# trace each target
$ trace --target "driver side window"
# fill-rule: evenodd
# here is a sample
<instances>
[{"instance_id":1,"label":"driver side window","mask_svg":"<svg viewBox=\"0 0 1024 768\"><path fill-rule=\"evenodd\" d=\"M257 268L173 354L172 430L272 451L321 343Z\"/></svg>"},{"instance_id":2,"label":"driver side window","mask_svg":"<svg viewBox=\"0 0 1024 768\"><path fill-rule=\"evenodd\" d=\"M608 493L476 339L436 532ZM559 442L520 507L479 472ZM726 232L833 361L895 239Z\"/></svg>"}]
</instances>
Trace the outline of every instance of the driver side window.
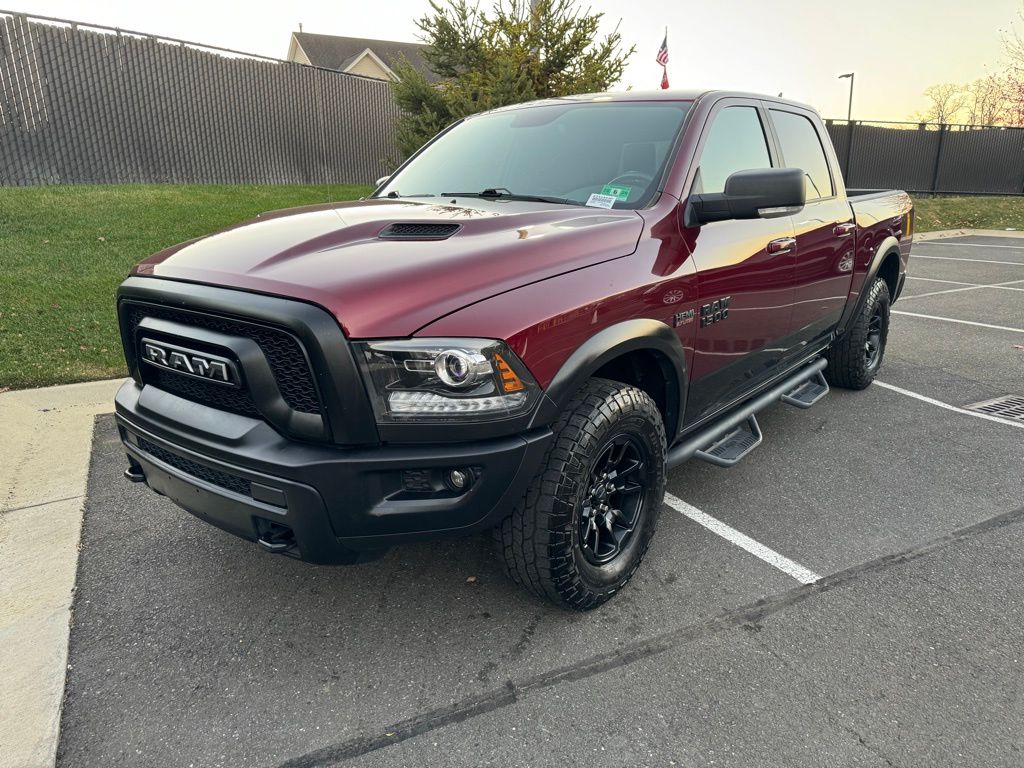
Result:
<instances>
[{"instance_id":1,"label":"driver side window","mask_svg":"<svg viewBox=\"0 0 1024 768\"><path fill-rule=\"evenodd\" d=\"M733 106L721 110L714 119L703 148L699 167L692 191L696 193L720 193L724 191L725 181L733 173L742 170L772 168L768 146L763 127L756 108L748 106Z\"/></svg>"}]
</instances>

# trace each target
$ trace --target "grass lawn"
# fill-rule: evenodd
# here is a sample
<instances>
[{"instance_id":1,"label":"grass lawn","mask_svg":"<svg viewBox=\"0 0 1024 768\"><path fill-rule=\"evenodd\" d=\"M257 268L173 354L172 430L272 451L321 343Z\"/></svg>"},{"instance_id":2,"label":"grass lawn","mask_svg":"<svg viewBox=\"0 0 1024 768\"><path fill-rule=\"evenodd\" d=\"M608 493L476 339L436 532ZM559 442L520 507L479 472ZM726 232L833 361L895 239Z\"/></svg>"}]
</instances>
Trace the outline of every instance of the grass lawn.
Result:
<instances>
[{"instance_id":1,"label":"grass lawn","mask_svg":"<svg viewBox=\"0 0 1024 768\"><path fill-rule=\"evenodd\" d=\"M126 374L115 318L115 290L134 263L164 247L210 232L265 211L299 205L357 198L371 191L367 186L224 186L120 185L23 188L0 188L0 389L32 387L114 377Z\"/></svg>"},{"instance_id":2,"label":"grass lawn","mask_svg":"<svg viewBox=\"0 0 1024 768\"><path fill-rule=\"evenodd\" d=\"M133 264L163 247L210 232L268 210L313 203L353 199L368 193L370 188L345 186L200 186L138 185L23 188L0 188L0 389L32 387L122 376L125 372L115 319L115 290ZM960 228L1024 228L1024 198L988 197L930 198L917 198L917 231Z\"/></svg>"},{"instance_id":3,"label":"grass lawn","mask_svg":"<svg viewBox=\"0 0 1024 768\"><path fill-rule=\"evenodd\" d=\"M937 197L915 196L914 200L916 211L916 230L920 232L963 228L980 229L1013 229L1024 230L1024 197L993 197L983 196Z\"/></svg>"}]
</instances>

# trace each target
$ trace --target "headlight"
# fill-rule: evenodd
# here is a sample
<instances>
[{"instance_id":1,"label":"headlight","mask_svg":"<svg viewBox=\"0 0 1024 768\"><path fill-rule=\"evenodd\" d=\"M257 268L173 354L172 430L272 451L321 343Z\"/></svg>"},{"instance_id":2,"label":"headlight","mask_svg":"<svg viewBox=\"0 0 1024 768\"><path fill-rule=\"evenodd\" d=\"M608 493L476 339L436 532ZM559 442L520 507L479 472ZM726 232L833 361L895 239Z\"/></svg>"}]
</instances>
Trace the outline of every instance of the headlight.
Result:
<instances>
[{"instance_id":1,"label":"headlight","mask_svg":"<svg viewBox=\"0 0 1024 768\"><path fill-rule=\"evenodd\" d=\"M378 422L437 421L468 421L505 418L523 413L533 406L539 394L539 388L521 363L502 341L481 339L446 338L429 338L361 343L356 345L371 394Z\"/></svg>"}]
</instances>

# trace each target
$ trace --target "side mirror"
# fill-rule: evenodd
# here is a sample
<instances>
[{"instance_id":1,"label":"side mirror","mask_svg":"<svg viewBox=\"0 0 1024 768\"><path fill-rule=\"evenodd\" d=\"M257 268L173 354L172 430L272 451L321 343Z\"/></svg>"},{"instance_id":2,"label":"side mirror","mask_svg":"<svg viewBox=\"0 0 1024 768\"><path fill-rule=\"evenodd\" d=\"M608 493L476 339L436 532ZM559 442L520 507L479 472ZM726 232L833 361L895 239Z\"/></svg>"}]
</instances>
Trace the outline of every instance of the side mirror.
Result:
<instances>
[{"instance_id":1,"label":"side mirror","mask_svg":"<svg viewBox=\"0 0 1024 768\"><path fill-rule=\"evenodd\" d=\"M384 176L377 179L374 184L375 188L379 188L385 184L391 176Z\"/></svg>"},{"instance_id":2,"label":"side mirror","mask_svg":"<svg viewBox=\"0 0 1024 768\"><path fill-rule=\"evenodd\" d=\"M737 219L771 218L795 214L804 207L806 200L805 172L797 168L770 168L739 171L727 177L724 193L690 194L686 213L687 226L696 226L710 222Z\"/></svg>"}]
</instances>

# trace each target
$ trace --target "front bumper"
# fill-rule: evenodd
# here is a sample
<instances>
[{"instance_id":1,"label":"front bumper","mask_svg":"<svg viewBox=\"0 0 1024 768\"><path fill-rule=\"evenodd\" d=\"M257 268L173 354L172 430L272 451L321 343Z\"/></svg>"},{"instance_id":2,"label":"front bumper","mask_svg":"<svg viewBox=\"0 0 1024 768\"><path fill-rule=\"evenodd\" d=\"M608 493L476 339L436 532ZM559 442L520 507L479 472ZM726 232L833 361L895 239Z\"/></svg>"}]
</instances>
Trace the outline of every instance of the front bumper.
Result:
<instances>
[{"instance_id":1,"label":"front bumper","mask_svg":"<svg viewBox=\"0 0 1024 768\"><path fill-rule=\"evenodd\" d=\"M151 487L194 515L242 538L274 545L285 554L315 563L352 563L397 543L465 534L495 526L521 497L540 464L552 434L547 428L516 435L473 442L355 447L305 443L285 438L262 420L217 410L130 380L121 387L116 398L116 421L133 472ZM469 488L457 493L438 480L448 469L471 469L475 479Z\"/></svg>"}]
</instances>

